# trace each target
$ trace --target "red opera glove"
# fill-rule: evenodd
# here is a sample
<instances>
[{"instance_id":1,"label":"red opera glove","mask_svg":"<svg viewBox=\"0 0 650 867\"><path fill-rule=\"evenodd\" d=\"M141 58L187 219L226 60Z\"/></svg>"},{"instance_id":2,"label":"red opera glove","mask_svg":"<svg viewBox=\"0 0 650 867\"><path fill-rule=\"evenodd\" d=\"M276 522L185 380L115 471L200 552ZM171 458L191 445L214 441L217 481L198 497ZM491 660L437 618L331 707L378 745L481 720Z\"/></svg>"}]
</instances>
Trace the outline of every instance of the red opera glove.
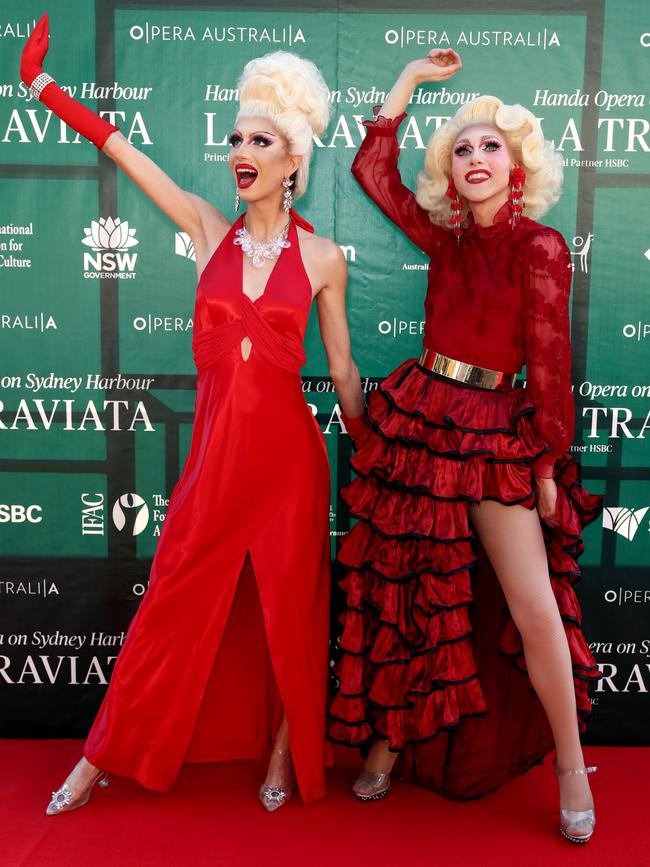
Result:
<instances>
[{"instance_id":1,"label":"red opera glove","mask_svg":"<svg viewBox=\"0 0 650 867\"><path fill-rule=\"evenodd\" d=\"M101 119L98 115L67 95L50 76L42 72L42 64L48 48L49 30L49 20L46 12L35 27L25 45L21 56L20 73L22 81L29 87L33 96L44 104L70 127L101 149L109 136L120 128Z\"/></svg>"},{"instance_id":2,"label":"red opera glove","mask_svg":"<svg viewBox=\"0 0 650 867\"><path fill-rule=\"evenodd\" d=\"M359 448L360 445L365 436L371 429L367 419L367 415L365 411L361 415L351 418L341 412L341 417L346 429L354 444L355 448Z\"/></svg>"},{"instance_id":3,"label":"red opera glove","mask_svg":"<svg viewBox=\"0 0 650 867\"><path fill-rule=\"evenodd\" d=\"M551 457L547 458L544 455L543 458L538 459L534 464L534 474L535 478L546 479L554 479L554 469L555 459ZM542 459L546 458L546 460Z\"/></svg>"}]
</instances>

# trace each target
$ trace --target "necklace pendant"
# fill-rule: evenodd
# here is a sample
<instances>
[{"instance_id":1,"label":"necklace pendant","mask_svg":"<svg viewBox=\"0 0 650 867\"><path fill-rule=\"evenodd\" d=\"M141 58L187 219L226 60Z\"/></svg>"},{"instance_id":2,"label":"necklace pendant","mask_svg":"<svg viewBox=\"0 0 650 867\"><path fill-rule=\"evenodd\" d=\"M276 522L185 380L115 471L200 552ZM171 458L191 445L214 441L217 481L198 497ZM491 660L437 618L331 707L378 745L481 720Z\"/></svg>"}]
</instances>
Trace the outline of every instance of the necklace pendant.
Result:
<instances>
[{"instance_id":1,"label":"necklace pendant","mask_svg":"<svg viewBox=\"0 0 650 867\"><path fill-rule=\"evenodd\" d=\"M245 226L235 231L235 236L233 239L233 244L241 246L242 250L252 261L253 268L262 268L267 261L278 258L282 250L291 246L291 242L287 241L287 235L290 223L287 224L280 234L266 242L260 242L256 240L250 235Z\"/></svg>"}]
</instances>

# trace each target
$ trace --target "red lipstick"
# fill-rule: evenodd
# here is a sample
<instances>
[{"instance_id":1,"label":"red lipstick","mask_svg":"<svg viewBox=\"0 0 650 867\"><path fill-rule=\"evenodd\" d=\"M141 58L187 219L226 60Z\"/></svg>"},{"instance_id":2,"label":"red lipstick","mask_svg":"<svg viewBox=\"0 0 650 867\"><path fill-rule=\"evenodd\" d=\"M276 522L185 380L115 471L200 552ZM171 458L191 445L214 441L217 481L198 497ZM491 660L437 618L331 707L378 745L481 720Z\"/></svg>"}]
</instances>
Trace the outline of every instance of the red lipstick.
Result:
<instances>
[{"instance_id":1,"label":"red lipstick","mask_svg":"<svg viewBox=\"0 0 650 867\"><path fill-rule=\"evenodd\" d=\"M470 183L475 184L483 183L491 178L491 173L484 169L479 170L472 170L466 173L465 178L466 182Z\"/></svg>"},{"instance_id":2,"label":"red lipstick","mask_svg":"<svg viewBox=\"0 0 650 867\"><path fill-rule=\"evenodd\" d=\"M258 173L256 169L252 165L245 163L238 163L235 167L236 176L238 188L243 189L250 187L256 180Z\"/></svg>"}]
</instances>

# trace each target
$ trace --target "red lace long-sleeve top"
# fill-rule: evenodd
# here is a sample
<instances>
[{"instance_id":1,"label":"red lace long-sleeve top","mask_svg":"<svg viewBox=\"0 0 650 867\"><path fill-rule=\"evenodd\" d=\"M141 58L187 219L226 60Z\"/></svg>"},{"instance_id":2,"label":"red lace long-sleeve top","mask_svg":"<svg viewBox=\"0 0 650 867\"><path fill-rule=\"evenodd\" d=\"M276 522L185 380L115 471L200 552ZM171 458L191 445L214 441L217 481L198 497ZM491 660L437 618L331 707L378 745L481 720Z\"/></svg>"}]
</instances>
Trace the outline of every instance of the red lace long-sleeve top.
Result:
<instances>
[{"instance_id":1,"label":"red lace long-sleeve top","mask_svg":"<svg viewBox=\"0 0 650 867\"><path fill-rule=\"evenodd\" d=\"M496 214L492 226L481 227L468 215L468 226L458 243L452 232L431 222L427 212L419 206L412 191L402 184L398 166L397 130L405 114L391 120L380 115L373 121L365 121L366 135L352 165L352 173L366 193L395 224L431 259L425 305L424 346L456 359L490 369L513 373L527 364L527 388L536 410L532 423L551 450L536 461L533 472L540 477L552 477L554 463L571 445L574 427L574 405L571 387L571 357L568 308L572 270L570 253L562 236L555 230L523 216L514 232L509 223L511 212L508 202Z\"/></svg>"}]
</instances>

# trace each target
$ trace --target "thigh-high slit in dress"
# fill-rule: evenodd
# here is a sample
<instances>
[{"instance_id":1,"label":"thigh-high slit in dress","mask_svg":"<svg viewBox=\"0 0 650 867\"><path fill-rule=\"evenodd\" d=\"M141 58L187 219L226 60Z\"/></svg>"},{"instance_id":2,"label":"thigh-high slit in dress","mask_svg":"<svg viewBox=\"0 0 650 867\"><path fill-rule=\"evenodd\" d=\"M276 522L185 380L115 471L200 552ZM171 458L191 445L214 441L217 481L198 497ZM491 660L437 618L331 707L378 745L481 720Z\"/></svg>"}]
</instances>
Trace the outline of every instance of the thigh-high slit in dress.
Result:
<instances>
[{"instance_id":1,"label":"thigh-high slit in dress","mask_svg":"<svg viewBox=\"0 0 650 867\"><path fill-rule=\"evenodd\" d=\"M149 586L129 629L105 697L86 742L85 755L95 766L136 779L151 789L168 790L183 763L261 757L285 710L298 786L305 803L324 794L325 710L328 673L329 561L329 468L322 432L304 400L299 371L305 360L303 342L313 294L301 257L296 225L314 230L292 211L287 246L273 265L263 296L252 302L243 292L242 249L233 243L243 217L235 222L201 275L196 295L193 348L198 373L194 425L190 449L182 474L173 491L151 569ZM241 343L247 336L253 345L245 360Z\"/></svg>"}]
</instances>

